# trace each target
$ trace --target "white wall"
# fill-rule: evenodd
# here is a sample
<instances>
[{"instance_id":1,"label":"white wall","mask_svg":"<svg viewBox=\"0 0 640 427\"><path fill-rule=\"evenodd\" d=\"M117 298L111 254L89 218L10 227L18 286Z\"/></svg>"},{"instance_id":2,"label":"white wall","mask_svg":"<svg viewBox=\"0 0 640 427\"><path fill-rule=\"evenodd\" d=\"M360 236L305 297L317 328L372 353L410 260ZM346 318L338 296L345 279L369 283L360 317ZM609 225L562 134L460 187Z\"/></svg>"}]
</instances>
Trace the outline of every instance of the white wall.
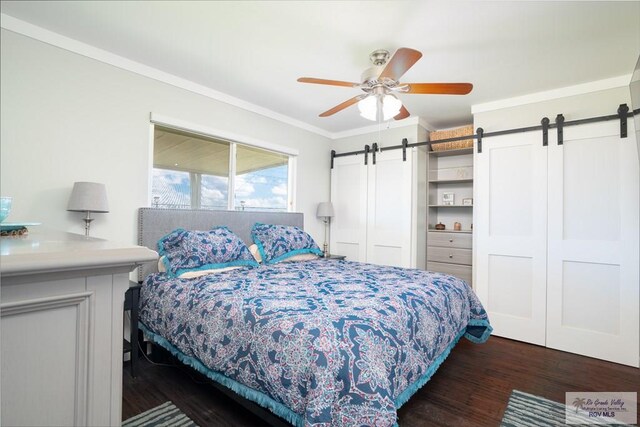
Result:
<instances>
[{"instance_id":1,"label":"white wall","mask_svg":"<svg viewBox=\"0 0 640 427\"><path fill-rule=\"evenodd\" d=\"M150 143L150 112L202 126L298 149L296 210L305 213L305 227L319 243L323 237L322 223L315 217L316 203L329 199L329 176L330 156L329 139L248 111L49 45L3 29L1 35L1 195L14 197L13 209L7 221L38 221L46 227L79 233L83 232L82 214L65 211L73 181L93 181L106 183L111 213L97 214L92 226L92 236L125 242L135 242L137 234L137 208L148 204L149 172L152 153Z\"/></svg>"},{"instance_id":2,"label":"white wall","mask_svg":"<svg viewBox=\"0 0 640 427\"><path fill-rule=\"evenodd\" d=\"M617 114L617 110L620 104L627 103L631 109L629 86L625 86L557 98L510 107L474 113L474 130L481 126L485 133L501 130L538 125L544 116L548 117L553 124L557 114L563 114L566 121L608 115Z\"/></svg>"}]
</instances>

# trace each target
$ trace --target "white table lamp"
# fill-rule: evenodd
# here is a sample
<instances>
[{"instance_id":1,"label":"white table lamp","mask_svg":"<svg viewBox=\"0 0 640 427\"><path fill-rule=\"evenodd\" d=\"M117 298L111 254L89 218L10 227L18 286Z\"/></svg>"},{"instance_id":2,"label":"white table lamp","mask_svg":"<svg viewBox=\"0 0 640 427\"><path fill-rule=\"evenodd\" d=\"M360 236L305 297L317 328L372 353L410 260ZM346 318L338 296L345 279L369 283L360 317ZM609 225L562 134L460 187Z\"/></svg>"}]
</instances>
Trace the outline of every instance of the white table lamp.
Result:
<instances>
[{"instance_id":1,"label":"white table lamp","mask_svg":"<svg viewBox=\"0 0 640 427\"><path fill-rule=\"evenodd\" d=\"M328 227L330 222L330 218L334 217L334 210L331 202L323 202L318 204L316 216L319 218L322 218L325 225L325 232L323 250L325 258L330 256L329 250L329 246L327 240Z\"/></svg>"},{"instance_id":2,"label":"white table lamp","mask_svg":"<svg viewBox=\"0 0 640 427\"><path fill-rule=\"evenodd\" d=\"M91 218L91 212L104 213L109 212L106 190L106 186L100 183L86 182L75 182L69 201L67 210L77 212L85 212L86 216L82 219L85 221L85 235L89 237L90 225L94 218Z\"/></svg>"}]
</instances>

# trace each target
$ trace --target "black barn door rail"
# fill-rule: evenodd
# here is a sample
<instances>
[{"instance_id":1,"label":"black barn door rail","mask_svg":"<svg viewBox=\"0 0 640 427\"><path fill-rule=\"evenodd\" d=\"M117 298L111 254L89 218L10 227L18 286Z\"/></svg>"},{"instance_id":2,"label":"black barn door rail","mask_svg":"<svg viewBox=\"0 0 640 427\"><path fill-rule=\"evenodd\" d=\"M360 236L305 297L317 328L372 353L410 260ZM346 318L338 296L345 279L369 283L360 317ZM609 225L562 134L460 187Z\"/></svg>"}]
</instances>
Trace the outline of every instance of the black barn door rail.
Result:
<instances>
[{"instance_id":1,"label":"black barn door rail","mask_svg":"<svg viewBox=\"0 0 640 427\"><path fill-rule=\"evenodd\" d=\"M438 140L436 143L452 142L462 140L475 139L477 142L477 152L482 154L482 142L483 138L535 131L543 131L543 145L546 146L548 142L548 131L551 129L557 129L558 141L558 145L563 145L563 130L565 127L612 120L620 120L620 138L627 138L627 119L640 114L640 109L629 111L628 104L620 104L616 114L566 121L562 113L556 116L555 123L551 123L547 117L543 118L540 125L510 129L485 133L481 127L476 130L476 134ZM375 153L399 149L403 149L403 160L406 160L406 149L415 147L428 146L431 152L431 141L427 141L408 144L405 138L401 144L387 147L380 147L377 143L373 143L373 164L375 164ZM333 169L333 162L334 158L355 155L365 154L365 166L367 163L367 156L372 149L367 145L364 150L360 150L341 153L331 152L331 166Z\"/></svg>"}]
</instances>

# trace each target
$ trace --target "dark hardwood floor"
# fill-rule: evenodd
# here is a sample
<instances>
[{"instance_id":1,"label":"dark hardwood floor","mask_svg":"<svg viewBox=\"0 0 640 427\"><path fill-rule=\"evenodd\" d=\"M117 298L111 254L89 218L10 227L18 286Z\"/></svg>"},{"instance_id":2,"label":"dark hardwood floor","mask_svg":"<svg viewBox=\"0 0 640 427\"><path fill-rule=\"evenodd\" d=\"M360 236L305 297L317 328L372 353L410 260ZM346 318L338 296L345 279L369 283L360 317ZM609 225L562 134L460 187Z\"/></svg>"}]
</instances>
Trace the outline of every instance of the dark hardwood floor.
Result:
<instances>
[{"instance_id":1,"label":"dark hardwood floor","mask_svg":"<svg viewBox=\"0 0 640 427\"><path fill-rule=\"evenodd\" d=\"M511 392L516 389L563 403L566 391L638 391L640 376L638 369L492 336L486 344L476 345L463 339L428 383L413 396L399 411L399 423L400 427L419 426L498 426ZM138 378L132 379L126 363L123 378L123 420L170 400L200 426L261 426L265 423L208 383L204 378L184 367L155 366L141 358Z\"/></svg>"}]
</instances>

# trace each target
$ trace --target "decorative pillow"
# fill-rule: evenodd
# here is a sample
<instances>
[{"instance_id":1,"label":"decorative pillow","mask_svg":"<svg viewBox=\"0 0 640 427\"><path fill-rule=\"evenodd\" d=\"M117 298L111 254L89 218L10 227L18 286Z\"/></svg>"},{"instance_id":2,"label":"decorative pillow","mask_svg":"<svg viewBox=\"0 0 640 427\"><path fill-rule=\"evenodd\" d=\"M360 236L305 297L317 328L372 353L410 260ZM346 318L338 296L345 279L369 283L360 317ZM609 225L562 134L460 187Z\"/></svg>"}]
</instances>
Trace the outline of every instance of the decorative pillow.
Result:
<instances>
[{"instance_id":1,"label":"decorative pillow","mask_svg":"<svg viewBox=\"0 0 640 427\"><path fill-rule=\"evenodd\" d=\"M268 264L273 264L281 261L294 255L305 254L309 254L322 255L323 253L310 235L298 227L256 223L252 230L252 237L259 250L263 263Z\"/></svg>"},{"instance_id":2,"label":"decorative pillow","mask_svg":"<svg viewBox=\"0 0 640 427\"><path fill-rule=\"evenodd\" d=\"M158 252L161 257L167 253L180 249L182 241L187 232L185 229L179 228L174 230L160 239L157 244L158 248Z\"/></svg>"},{"instance_id":3,"label":"decorative pillow","mask_svg":"<svg viewBox=\"0 0 640 427\"><path fill-rule=\"evenodd\" d=\"M217 227L208 231L186 231L182 238L179 249L165 250L164 261L168 275L172 277L179 277L186 272L217 269L236 266L259 266L243 241L226 227Z\"/></svg>"}]
</instances>

